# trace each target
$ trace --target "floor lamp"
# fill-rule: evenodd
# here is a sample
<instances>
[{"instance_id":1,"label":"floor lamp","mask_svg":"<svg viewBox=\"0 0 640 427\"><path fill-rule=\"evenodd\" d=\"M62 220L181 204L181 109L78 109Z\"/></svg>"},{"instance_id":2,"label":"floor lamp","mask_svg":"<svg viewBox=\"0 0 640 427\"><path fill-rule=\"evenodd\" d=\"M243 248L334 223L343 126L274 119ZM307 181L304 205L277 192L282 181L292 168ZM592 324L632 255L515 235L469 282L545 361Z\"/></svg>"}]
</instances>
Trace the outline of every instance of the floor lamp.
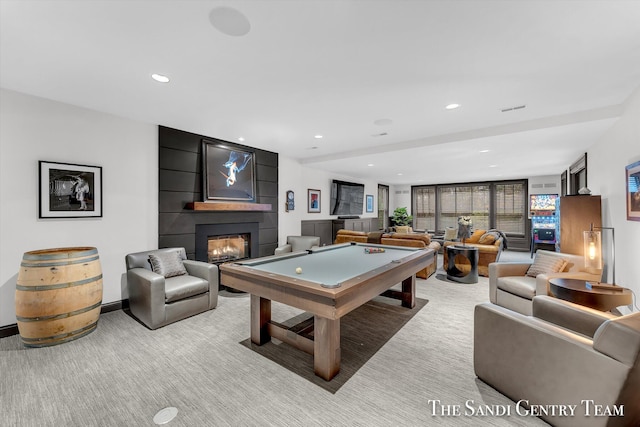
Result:
<instances>
[{"instance_id":1,"label":"floor lamp","mask_svg":"<svg viewBox=\"0 0 640 427\"><path fill-rule=\"evenodd\" d=\"M615 277L615 231L613 227L593 227L592 223L589 231L584 231L584 253L585 267L588 269L603 269L602 254L602 239L601 231L597 231L593 229L606 230L611 230L612 236L611 263L613 284L615 285L616 282Z\"/></svg>"}]
</instances>

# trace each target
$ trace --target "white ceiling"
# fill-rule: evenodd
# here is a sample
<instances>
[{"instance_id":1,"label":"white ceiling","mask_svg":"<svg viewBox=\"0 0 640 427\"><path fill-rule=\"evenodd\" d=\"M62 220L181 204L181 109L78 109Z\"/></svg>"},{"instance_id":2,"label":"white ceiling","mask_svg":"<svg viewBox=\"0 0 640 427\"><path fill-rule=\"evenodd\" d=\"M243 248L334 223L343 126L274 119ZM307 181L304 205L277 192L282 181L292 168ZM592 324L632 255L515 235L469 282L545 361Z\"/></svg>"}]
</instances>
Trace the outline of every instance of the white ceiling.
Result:
<instances>
[{"instance_id":1,"label":"white ceiling","mask_svg":"<svg viewBox=\"0 0 640 427\"><path fill-rule=\"evenodd\" d=\"M389 184L460 182L560 174L609 129L623 110L623 103L640 84L640 1L450 1L309 1L200 1L0 0L0 87L143 121L237 142L281 153L310 167ZM243 13L251 28L245 36L229 36L214 28L209 17L213 9L225 6ZM169 84L156 83L149 77L153 72L170 76ZM462 104L457 110L444 110L449 103ZM527 107L503 113L499 110L520 105ZM390 119L392 124L374 124L379 119Z\"/></svg>"}]
</instances>

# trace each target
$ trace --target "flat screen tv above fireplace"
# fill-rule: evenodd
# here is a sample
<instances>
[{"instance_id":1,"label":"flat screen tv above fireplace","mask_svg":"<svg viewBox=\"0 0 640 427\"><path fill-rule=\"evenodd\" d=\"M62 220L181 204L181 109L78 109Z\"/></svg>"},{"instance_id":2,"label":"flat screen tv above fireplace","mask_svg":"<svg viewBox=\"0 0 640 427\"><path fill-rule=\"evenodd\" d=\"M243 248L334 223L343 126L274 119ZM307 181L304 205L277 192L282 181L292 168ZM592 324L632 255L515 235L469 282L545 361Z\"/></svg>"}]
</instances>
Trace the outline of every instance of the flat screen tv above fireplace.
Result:
<instances>
[{"instance_id":1,"label":"flat screen tv above fireplace","mask_svg":"<svg viewBox=\"0 0 640 427\"><path fill-rule=\"evenodd\" d=\"M364 185L362 184L333 180L331 184L330 199L330 215L353 216L362 215L364 203Z\"/></svg>"}]
</instances>

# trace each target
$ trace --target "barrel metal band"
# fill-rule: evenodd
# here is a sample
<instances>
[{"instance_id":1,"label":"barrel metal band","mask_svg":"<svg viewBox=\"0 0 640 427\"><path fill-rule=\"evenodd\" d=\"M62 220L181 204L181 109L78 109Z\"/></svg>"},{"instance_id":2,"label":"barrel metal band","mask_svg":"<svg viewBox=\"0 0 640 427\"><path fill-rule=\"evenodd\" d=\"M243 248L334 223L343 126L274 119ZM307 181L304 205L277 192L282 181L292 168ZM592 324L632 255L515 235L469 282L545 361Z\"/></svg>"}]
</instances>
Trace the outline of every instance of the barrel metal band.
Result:
<instances>
[{"instance_id":1,"label":"barrel metal band","mask_svg":"<svg viewBox=\"0 0 640 427\"><path fill-rule=\"evenodd\" d=\"M45 337L35 338L29 338L21 336L22 342L26 345L33 346L37 346L37 344L44 346L50 345L49 340L55 340L61 338L69 338L69 340L79 338L89 333L95 329L98 323L94 323L77 330L63 334Z\"/></svg>"},{"instance_id":2,"label":"barrel metal band","mask_svg":"<svg viewBox=\"0 0 640 427\"><path fill-rule=\"evenodd\" d=\"M28 286L17 284L16 286L16 290L27 291L45 291L59 289L67 288L84 285L102 279L103 275L99 274L100 275L78 281L61 283L49 285L32 286Z\"/></svg>"},{"instance_id":3,"label":"barrel metal band","mask_svg":"<svg viewBox=\"0 0 640 427\"><path fill-rule=\"evenodd\" d=\"M69 265L87 263L100 259L98 255L88 258L84 258L76 260L70 261L58 261L41 263L37 263L21 262L21 267L55 267Z\"/></svg>"},{"instance_id":4,"label":"barrel metal band","mask_svg":"<svg viewBox=\"0 0 640 427\"><path fill-rule=\"evenodd\" d=\"M31 322L53 320L58 320L70 317L88 312L97 308L101 306L101 300L94 305L70 312L54 315L46 316L28 317L16 316L16 320L23 322Z\"/></svg>"},{"instance_id":5,"label":"barrel metal band","mask_svg":"<svg viewBox=\"0 0 640 427\"><path fill-rule=\"evenodd\" d=\"M23 255L23 259L32 260L44 260L63 259L74 258L96 254L98 249L94 248L89 250L83 251L63 251L57 254L55 253L45 254L47 253L28 253L28 252Z\"/></svg>"}]
</instances>

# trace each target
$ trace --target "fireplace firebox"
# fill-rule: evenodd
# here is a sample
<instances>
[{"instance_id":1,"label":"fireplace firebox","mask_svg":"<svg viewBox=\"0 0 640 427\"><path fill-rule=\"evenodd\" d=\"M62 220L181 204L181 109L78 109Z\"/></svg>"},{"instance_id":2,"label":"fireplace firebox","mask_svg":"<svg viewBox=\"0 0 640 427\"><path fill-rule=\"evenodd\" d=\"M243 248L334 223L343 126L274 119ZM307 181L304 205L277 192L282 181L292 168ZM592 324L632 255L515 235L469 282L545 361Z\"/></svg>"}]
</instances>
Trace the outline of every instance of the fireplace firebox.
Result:
<instances>
[{"instance_id":1,"label":"fireplace firebox","mask_svg":"<svg viewBox=\"0 0 640 427\"><path fill-rule=\"evenodd\" d=\"M210 236L208 239L207 257L209 263L217 264L241 259L250 258L250 234L244 233L243 234L215 236Z\"/></svg>"},{"instance_id":2,"label":"fireplace firebox","mask_svg":"<svg viewBox=\"0 0 640 427\"><path fill-rule=\"evenodd\" d=\"M195 238L196 260L216 264L249 258L254 258L259 256L259 226L257 222L249 223L230 223L208 224L197 224L196 229Z\"/></svg>"}]
</instances>

